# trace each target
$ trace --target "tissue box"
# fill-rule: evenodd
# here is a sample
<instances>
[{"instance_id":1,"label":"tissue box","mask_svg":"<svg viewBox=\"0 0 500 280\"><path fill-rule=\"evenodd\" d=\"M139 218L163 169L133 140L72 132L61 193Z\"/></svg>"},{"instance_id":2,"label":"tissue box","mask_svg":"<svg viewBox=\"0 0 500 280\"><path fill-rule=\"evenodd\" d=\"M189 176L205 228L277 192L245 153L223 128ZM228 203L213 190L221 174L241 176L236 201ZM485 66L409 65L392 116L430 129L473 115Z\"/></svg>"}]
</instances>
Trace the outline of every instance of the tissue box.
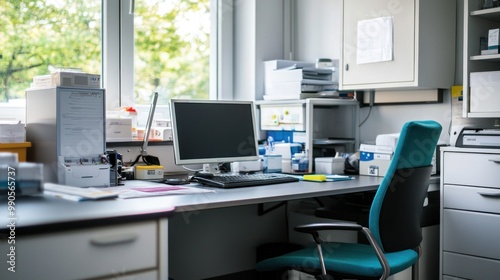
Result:
<instances>
[{"instance_id":1,"label":"tissue box","mask_svg":"<svg viewBox=\"0 0 500 280\"><path fill-rule=\"evenodd\" d=\"M345 159L341 157L318 157L316 158L315 159L315 173L318 174L342 174L344 171L345 163Z\"/></svg>"},{"instance_id":2,"label":"tissue box","mask_svg":"<svg viewBox=\"0 0 500 280\"><path fill-rule=\"evenodd\" d=\"M369 145L365 144L361 144L360 148L359 175L379 176L383 177L386 173L392 159L393 148L389 146Z\"/></svg>"}]
</instances>

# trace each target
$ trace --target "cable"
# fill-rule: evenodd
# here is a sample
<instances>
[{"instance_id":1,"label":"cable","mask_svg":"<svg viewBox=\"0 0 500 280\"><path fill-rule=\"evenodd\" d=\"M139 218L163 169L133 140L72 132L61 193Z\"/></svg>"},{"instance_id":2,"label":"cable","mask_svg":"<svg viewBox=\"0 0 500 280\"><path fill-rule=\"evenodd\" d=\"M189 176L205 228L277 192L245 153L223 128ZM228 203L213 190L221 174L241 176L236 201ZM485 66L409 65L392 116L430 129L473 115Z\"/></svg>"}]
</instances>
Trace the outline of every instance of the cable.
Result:
<instances>
[{"instance_id":1,"label":"cable","mask_svg":"<svg viewBox=\"0 0 500 280\"><path fill-rule=\"evenodd\" d=\"M367 115L363 121L359 124L359 127L361 127L368 119L371 113L372 109L371 105L369 108L369 111Z\"/></svg>"}]
</instances>

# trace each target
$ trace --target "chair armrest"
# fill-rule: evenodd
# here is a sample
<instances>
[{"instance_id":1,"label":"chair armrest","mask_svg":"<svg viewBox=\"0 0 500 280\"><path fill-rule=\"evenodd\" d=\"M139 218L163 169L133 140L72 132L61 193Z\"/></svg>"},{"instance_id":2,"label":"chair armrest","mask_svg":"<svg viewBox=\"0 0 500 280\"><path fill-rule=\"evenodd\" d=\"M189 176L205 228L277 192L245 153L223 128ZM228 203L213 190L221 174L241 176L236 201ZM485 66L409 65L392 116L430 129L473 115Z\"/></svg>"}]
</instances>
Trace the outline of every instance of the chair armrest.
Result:
<instances>
[{"instance_id":1,"label":"chair armrest","mask_svg":"<svg viewBox=\"0 0 500 280\"><path fill-rule=\"evenodd\" d=\"M323 230L350 230L361 231L363 227L360 225L355 223L349 222L341 222L339 223L318 223L302 225L296 226L295 229L296 231L306 233L310 233Z\"/></svg>"}]
</instances>

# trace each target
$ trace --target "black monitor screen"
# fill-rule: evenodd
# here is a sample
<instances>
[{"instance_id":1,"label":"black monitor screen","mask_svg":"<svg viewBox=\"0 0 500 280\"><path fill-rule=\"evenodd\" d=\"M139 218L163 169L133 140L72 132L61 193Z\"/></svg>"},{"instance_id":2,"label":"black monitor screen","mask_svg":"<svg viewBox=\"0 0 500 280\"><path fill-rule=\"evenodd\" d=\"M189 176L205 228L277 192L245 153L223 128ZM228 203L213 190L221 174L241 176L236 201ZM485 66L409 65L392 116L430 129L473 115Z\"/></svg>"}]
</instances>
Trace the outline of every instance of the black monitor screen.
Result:
<instances>
[{"instance_id":1,"label":"black monitor screen","mask_svg":"<svg viewBox=\"0 0 500 280\"><path fill-rule=\"evenodd\" d=\"M258 159L258 151L253 101L224 101L202 100L186 100L172 99L170 108L171 115L175 161L177 165L191 164L220 163Z\"/></svg>"}]
</instances>

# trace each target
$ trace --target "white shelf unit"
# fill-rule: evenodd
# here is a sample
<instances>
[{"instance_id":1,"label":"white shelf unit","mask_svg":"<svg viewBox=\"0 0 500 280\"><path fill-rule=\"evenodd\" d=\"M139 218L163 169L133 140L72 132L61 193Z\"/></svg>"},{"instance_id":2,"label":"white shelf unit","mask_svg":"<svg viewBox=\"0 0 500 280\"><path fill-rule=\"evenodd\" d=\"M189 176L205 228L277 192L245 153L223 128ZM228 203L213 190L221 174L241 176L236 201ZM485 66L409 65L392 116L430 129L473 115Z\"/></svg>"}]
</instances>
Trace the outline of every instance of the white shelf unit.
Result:
<instances>
[{"instance_id":1,"label":"white shelf unit","mask_svg":"<svg viewBox=\"0 0 500 280\"><path fill-rule=\"evenodd\" d=\"M308 173L313 172L315 142L320 144L315 147L320 148L323 146L331 146L342 147L345 152L355 152L359 146L359 135L358 118L359 102L353 99L307 98L309 99L293 100L267 101L256 101L259 130L261 135L265 135L266 131L261 129L261 123L260 108L263 106L301 106L304 110L305 114L303 120L303 129L294 131L304 136L303 138L304 148L307 153L309 160L309 164ZM277 125L275 130L279 130L280 125Z\"/></svg>"},{"instance_id":2,"label":"white shelf unit","mask_svg":"<svg viewBox=\"0 0 500 280\"><path fill-rule=\"evenodd\" d=\"M463 117L468 118L495 118L500 117L500 103L497 111L477 111L473 109L475 102L491 102L486 99L482 101L480 100L472 100L470 93L470 72L500 71L500 54L481 55L480 44L480 37L487 38L489 29L500 28L500 7L480 10L478 4L479 0L466 0L464 3L464 31L463 54Z\"/></svg>"}]
</instances>

